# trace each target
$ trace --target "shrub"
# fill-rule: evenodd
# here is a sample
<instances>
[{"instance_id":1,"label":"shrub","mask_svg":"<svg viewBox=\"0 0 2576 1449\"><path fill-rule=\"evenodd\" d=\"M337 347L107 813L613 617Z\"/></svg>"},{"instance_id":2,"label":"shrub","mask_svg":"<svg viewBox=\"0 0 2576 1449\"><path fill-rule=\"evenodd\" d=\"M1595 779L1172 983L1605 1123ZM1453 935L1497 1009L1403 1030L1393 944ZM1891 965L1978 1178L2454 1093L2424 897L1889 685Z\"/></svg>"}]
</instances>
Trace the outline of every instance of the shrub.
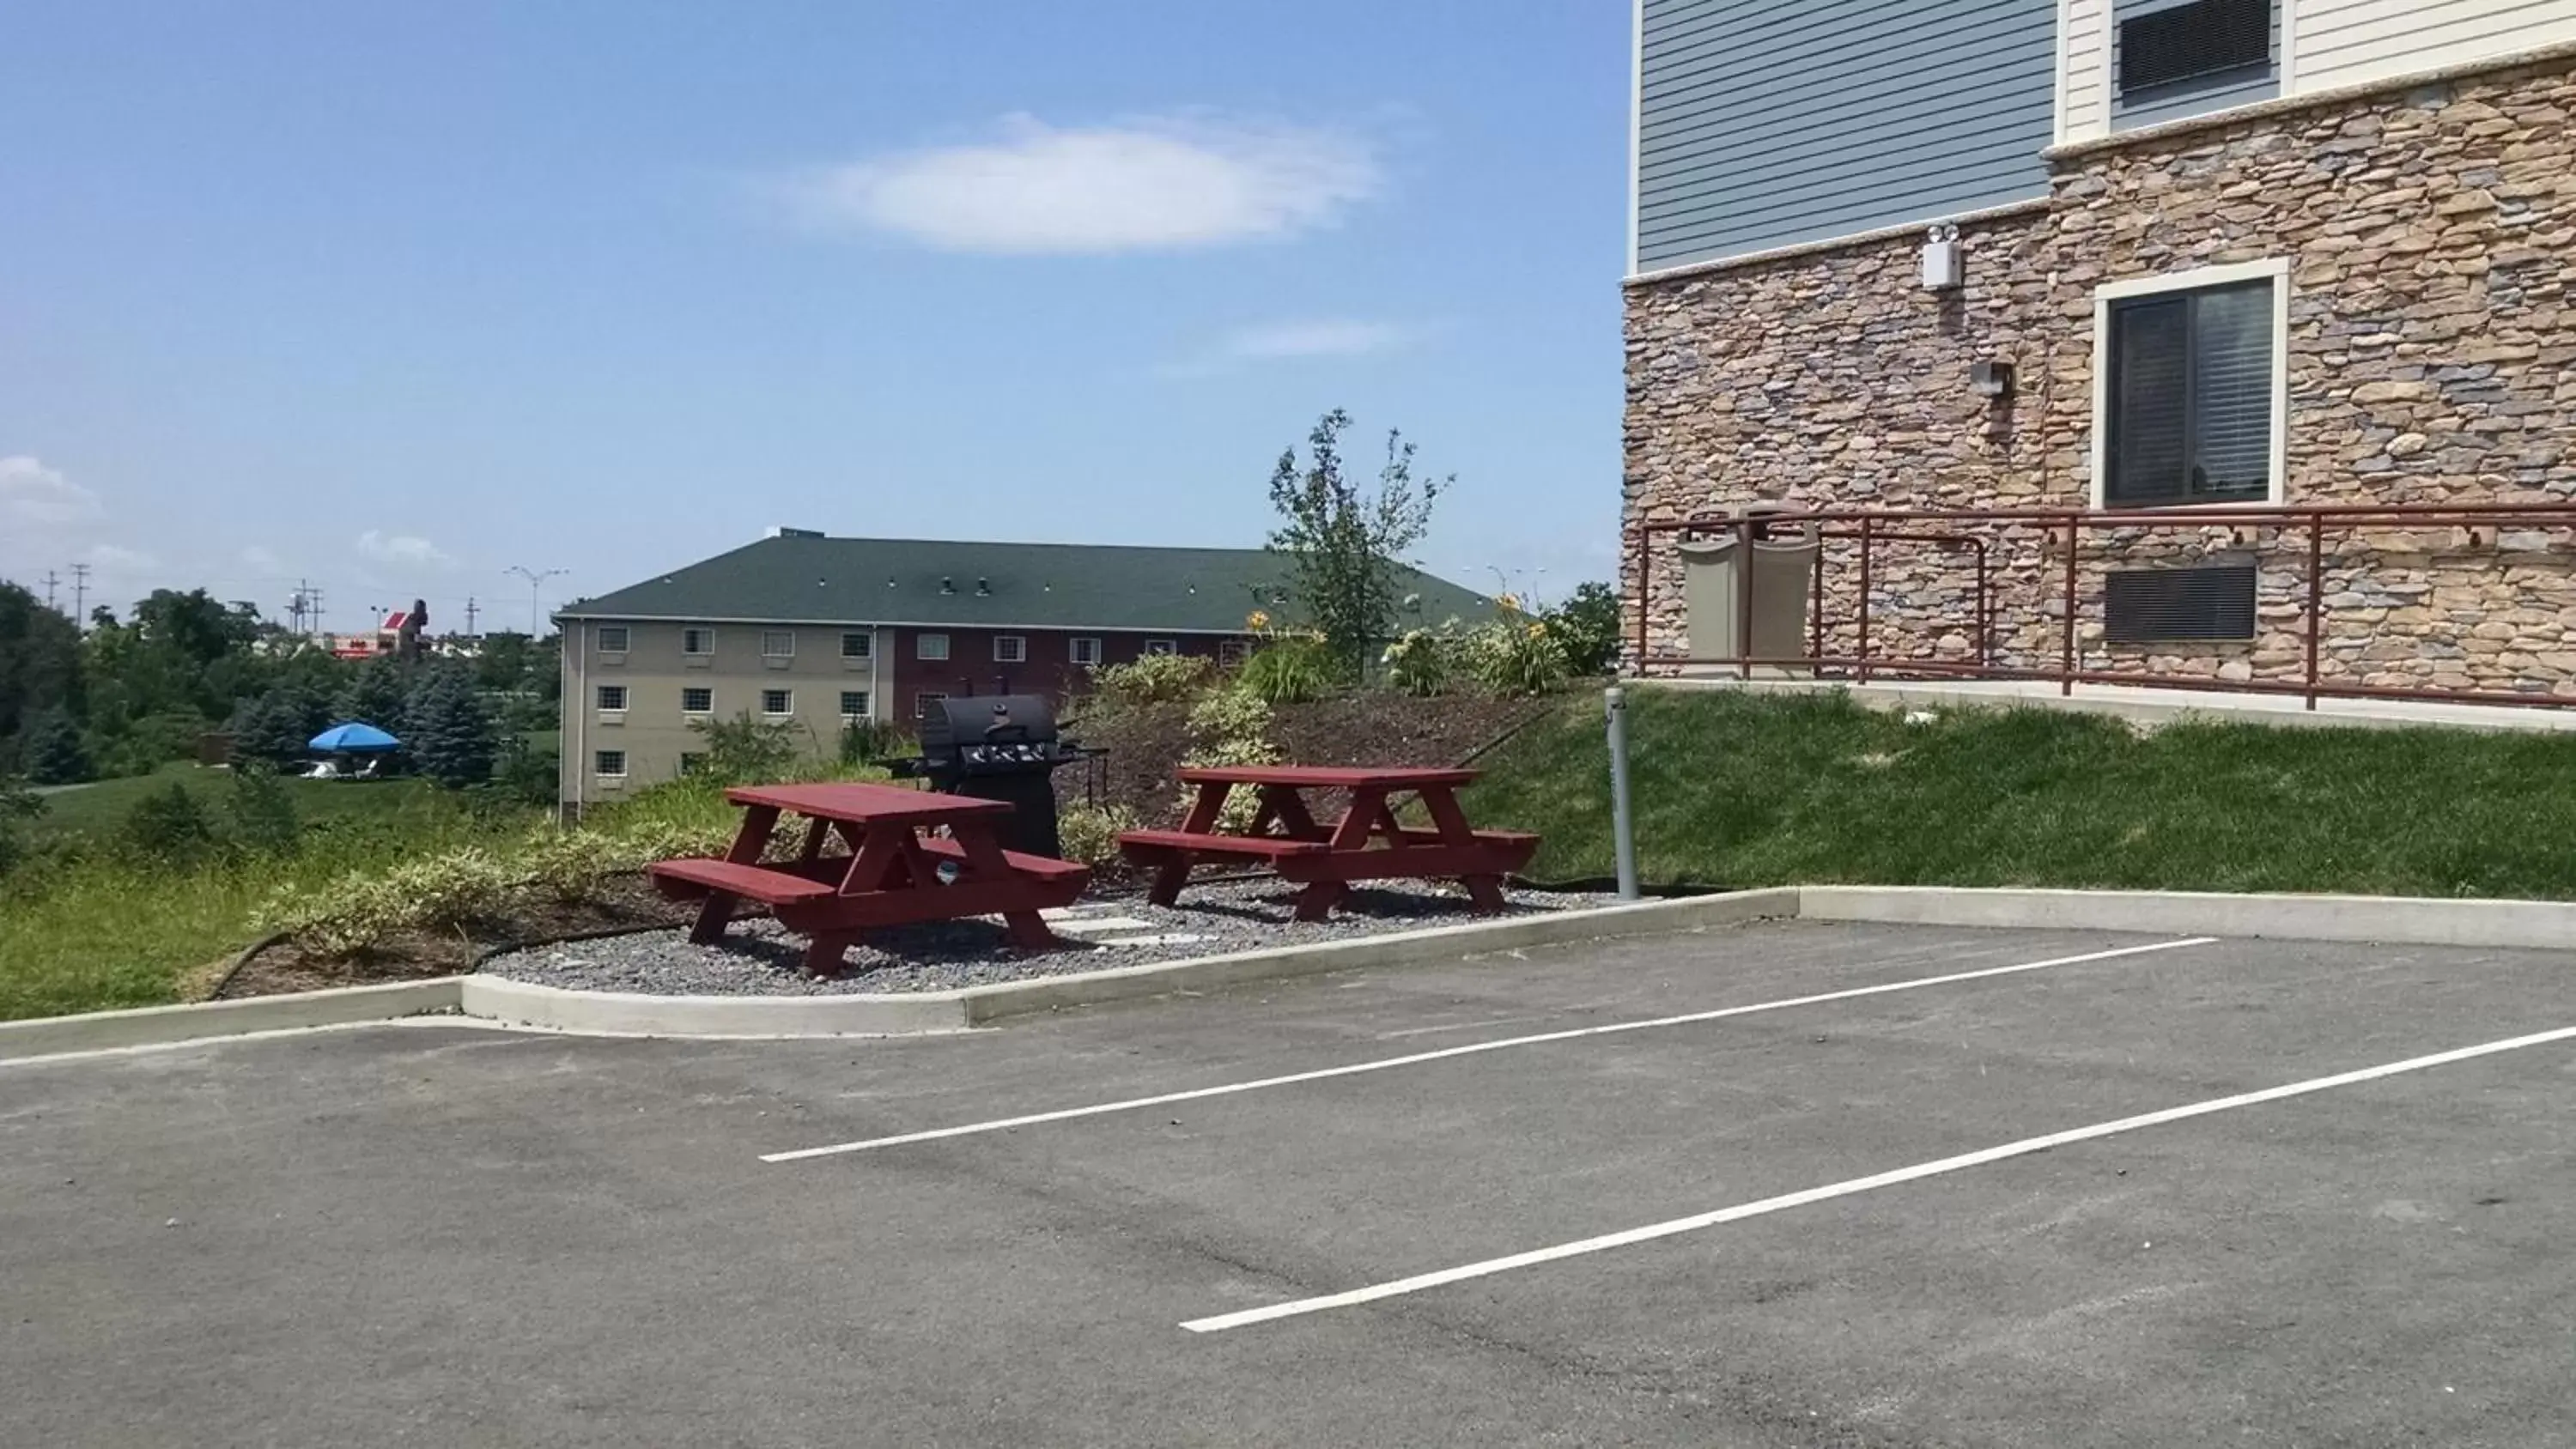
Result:
<instances>
[{"instance_id":1,"label":"shrub","mask_svg":"<svg viewBox=\"0 0 2576 1449\"><path fill-rule=\"evenodd\" d=\"M19 831L20 822L41 816L47 808L45 800L13 777L0 775L0 877L4 877L25 862L33 851Z\"/></svg>"},{"instance_id":2,"label":"shrub","mask_svg":"<svg viewBox=\"0 0 2576 1449\"><path fill-rule=\"evenodd\" d=\"M844 724L839 743L839 758L843 765L874 764L882 760L917 753L913 741L892 720L860 719Z\"/></svg>"},{"instance_id":3,"label":"shrub","mask_svg":"<svg viewBox=\"0 0 2576 1449\"><path fill-rule=\"evenodd\" d=\"M225 835L243 850L262 855L284 856L296 853L302 845L300 822L289 792L269 770L253 764L244 764L231 771L224 820Z\"/></svg>"},{"instance_id":4,"label":"shrub","mask_svg":"<svg viewBox=\"0 0 2576 1449\"><path fill-rule=\"evenodd\" d=\"M1418 628L1411 630L1386 647L1382 657L1388 684L1402 693L1419 697L1439 696L1447 687L1453 670L1454 640L1446 634Z\"/></svg>"},{"instance_id":5,"label":"shrub","mask_svg":"<svg viewBox=\"0 0 2576 1449\"><path fill-rule=\"evenodd\" d=\"M1568 669L1578 677L1594 677L1612 672L1621 649L1621 614L1619 598L1607 583L1588 582L1576 587L1564 604L1544 616L1550 632L1556 638Z\"/></svg>"},{"instance_id":6,"label":"shrub","mask_svg":"<svg viewBox=\"0 0 2576 1449\"><path fill-rule=\"evenodd\" d=\"M95 762L105 776L122 777L149 775L172 761L195 759L200 738L209 728L206 718L192 710L183 709L147 714L126 724L116 735L101 741Z\"/></svg>"},{"instance_id":7,"label":"shrub","mask_svg":"<svg viewBox=\"0 0 2576 1449\"><path fill-rule=\"evenodd\" d=\"M132 859L174 865L193 865L215 852L218 841L213 825L193 793L175 779L140 797L119 822L115 836L118 853Z\"/></svg>"},{"instance_id":8,"label":"shrub","mask_svg":"<svg viewBox=\"0 0 2576 1449\"><path fill-rule=\"evenodd\" d=\"M525 733L515 731L502 735L494 785L506 799L529 805L554 805L560 798L560 749L533 743Z\"/></svg>"},{"instance_id":9,"label":"shrub","mask_svg":"<svg viewBox=\"0 0 2576 1449\"><path fill-rule=\"evenodd\" d=\"M1211 658L1173 654L1143 657L1129 664L1099 667L1091 672L1094 703L1111 709L1180 701L1198 694L1209 686L1215 669Z\"/></svg>"},{"instance_id":10,"label":"shrub","mask_svg":"<svg viewBox=\"0 0 2576 1449\"><path fill-rule=\"evenodd\" d=\"M1269 703L1245 689L1231 688L1212 692L1193 705L1186 724L1192 745L1182 764L1200 766L1230 766L1273 763L1279 759L1279 749L1267 738L1273 715ZM1258 810L1257 796L1249 790L1232 791L1218 823L1220 829L1239 831L1247 829ZM1195 798L1197 787L1185 787L1182 802L1184 813Z\"/></svg>"},{"instance_id":11,"label":"shrub","mask_svg":"<svg viewBox=\"0 0 2576 1449\"><path fill-rule=\"evenodd\" d=\"M1238 672L1233 686L1273 705L1303 703L1328 696L1344 682L1345 670L1320 635L1286 634L1267 639L1257 647Z\"/></svg>"},{"instance_id":12,"label":"shrub","mask_svg":"<svg viewBox=\"0 0 2576 1449\"><path fill-rule=\"evenodd\" d=\"M1068 807L1060 814L1059 829L1063 858L1083 864L1097 866L1115 859L1119 854L1117 835L1138 827L1138 818L1133 810L1123 805L1096 805L1085 803Z\"/></svg>"},{"instance_id":13,"label":"shrub","mask_svg":"<svg viewBox=\"0 0 2576 1449\"><path fill-rule=\"evenodd\" d=\"M1561 685L1567 675L1564 653L1546 623L1506 606L1498 618L1468 633L1461 649L1468 670L1483 687L1504 695L1537 695Z\"/></svg>"},{"instance_id":14,"label":"shrub","mask_svg":"<svg viewBox=\"0 0 2576 1449\"><path fill-rule=\"evenodd\" d=\"M792 772L799 754L792 722L758 720L745 710L729 720L692 720L690 727L704 743L705 764L697 777L704 782L727 785L776 783Z\"/></svg>"},{"instance_id":15,"label":"shrub","mask_svg":"<svg viewBox=\"0 0 2576 1449\"><path fill-rule=\"evenodd\" d=\"M271 896L255 914L256 929L291 932L300 943L329 954L346 955L371 950L403 930L456 930L501 914L518 883L518 872L485 849L466 847L403 862L384 870L354 872L320 889L288 887Z\"/></svg>"}]
</instances>

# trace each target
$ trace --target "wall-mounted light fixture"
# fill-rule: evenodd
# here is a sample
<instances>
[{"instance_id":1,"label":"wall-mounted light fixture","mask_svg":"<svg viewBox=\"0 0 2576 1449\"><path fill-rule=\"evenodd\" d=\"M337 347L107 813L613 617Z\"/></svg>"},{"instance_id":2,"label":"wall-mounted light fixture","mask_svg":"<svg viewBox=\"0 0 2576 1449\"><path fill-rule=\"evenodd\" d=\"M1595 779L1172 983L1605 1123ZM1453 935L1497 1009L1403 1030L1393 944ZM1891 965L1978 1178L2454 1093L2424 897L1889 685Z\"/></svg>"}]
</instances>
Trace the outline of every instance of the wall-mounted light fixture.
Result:
<instances>
[{"instance_id":1,"label":"wall-mounted light fixture","mask_svg":"<svg viewBox=\"0 0 2576 1449\"><path fill-rule=\"evenodd\" d=\"M1970 376L1971 388L1980 396L1994 400L2007 399L2013 395L2015 386L2015 367L2011 362L1986 359L1972 361Z\"/></svg>"},{"instance_id":2,"label":"wall-mounted light fixture","mask_svg":"<svg viewBox=\"0 0 2576 1449\"><path fill-rule=\"evenodd\" d=\"M1958 227L1943 222L1930 228L1922 253L1922 284L1926 289L1938 291L1955 289L1963 286L1963 257Z\"/></svg>"}]
</instances>

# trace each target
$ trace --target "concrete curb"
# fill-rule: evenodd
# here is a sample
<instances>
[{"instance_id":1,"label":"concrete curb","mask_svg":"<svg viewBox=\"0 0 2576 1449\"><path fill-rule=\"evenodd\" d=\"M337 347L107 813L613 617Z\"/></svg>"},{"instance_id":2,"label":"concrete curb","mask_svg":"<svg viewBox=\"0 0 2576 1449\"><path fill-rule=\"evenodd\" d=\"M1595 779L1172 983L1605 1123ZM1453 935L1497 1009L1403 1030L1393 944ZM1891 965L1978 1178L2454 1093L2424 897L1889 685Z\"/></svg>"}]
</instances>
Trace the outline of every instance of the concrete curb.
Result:
<instances>
[{"instance_id":1,"label":"concrete curb","mask_svg":"<svg viewBox=\"0 0 2576 1449\"><path fill-rule=\"evenodd\" d=\"M1653 901L936 992L804 997L690 997L572 991L478 975L274 996L0 1023L0 1061L389 1020L450 1010L488 1022L588 1034L707 1038L780 1038L915 1035L952 1032L1040 1013L1345 970L1444 961L1544 945L1680 931L1771 918L1982 928L2081 930L2492 948L2576 949L2576 902L1812 885Z\"/></svg>"},{"instance_id":2,"label":"concrete curb","mask_svg":"<svg viewBox=\"0 0 2576 1449\"><path fill-rule=\"evenodd\" d=\"M393 1019L459 1009L462 977L441 978L233 1000L131 1009L0 1023L0 1062L79 1052L168 1044L264 1032L305 1029Z\"/></svg>"},{"instance_id":3,"label":"concrete curb","mask_svg":"<svg viewBox=\"0 0 2576 1449\"><path fill-rule=\"evenodd\" d=\"M1806 919L1970 927L2069 929L2466 947L2576 949L2576 903L2516 900L2457 900L2391 897L1843 886L1812 886L1799 889L1799 915Z\"/></svg>"},{"instance_id":4,"label":"concrete curb","mask_svg":"<svg viewBox=\"0 0 2576 1449\"><path fill-rule=\"evenodd\" d=\"M953 1031L1051 1011L1335 971L1459 958L1553 943L1662 932L1796 913L1796 891L1777 889L1532 915L1357 939L1136 966L937 992L784 997L667 996L576 991L477 975L463 978L462 1009L468 1016L576 1033L686 1037L772 1038L910 1035Z\"/></svg>"}]
</instances>

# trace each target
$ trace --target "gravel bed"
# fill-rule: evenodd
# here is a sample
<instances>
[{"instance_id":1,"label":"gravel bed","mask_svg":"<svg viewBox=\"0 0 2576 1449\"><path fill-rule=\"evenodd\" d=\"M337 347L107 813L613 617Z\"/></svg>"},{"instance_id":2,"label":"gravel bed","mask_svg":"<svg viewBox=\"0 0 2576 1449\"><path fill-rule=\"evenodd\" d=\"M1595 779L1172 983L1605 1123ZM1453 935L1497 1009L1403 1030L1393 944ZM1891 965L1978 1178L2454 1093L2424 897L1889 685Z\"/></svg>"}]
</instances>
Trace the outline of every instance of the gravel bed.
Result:
<instances>
[{"instance_id":1,"label":"gravel bed","mask_svg":"<svg viewBox=\"0 0 2576 1449\"><path fill-rule=\"evenodd\" d=\"M1089 898L1052 923L1067 948L1028 956L1012 950L996 917L878 930L848 952L842 976L814 979L801 970L802 939L765 918L736 921L720 945L694 946L681 931L664 930L534 947L493 956L479 970L513 980L573 989L668 995L812 995L930 991L1364 936L1477 919L1464 893L1451 888L1354 888L1327 923L1299 923L1291 919L1297 887L1269 881L1194 884L1176 908L1156 907L1139 896ZM1564 910L1613 903L1609 896L1511 891L1515 913Z\"/></svg>"}]
</instances>

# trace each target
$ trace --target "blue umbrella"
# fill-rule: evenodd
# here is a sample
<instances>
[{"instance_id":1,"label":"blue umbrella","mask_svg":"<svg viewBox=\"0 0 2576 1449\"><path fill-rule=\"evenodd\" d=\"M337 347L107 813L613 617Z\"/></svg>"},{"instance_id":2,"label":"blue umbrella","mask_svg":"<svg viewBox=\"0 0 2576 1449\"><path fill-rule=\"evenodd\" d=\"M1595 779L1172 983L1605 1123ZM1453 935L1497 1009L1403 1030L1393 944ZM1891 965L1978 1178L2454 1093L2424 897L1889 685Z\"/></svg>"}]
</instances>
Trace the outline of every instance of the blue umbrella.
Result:
<instances>
[{"instance_id":1,"label":"blue umbrella","mask_svg":"<svg viewBox=\"0 0 2576 1449\"><path fill-rule=\"evenodd\" d=\"M335 726L314 737L308 744L311 749L322 752L376 752L397 749L400 743L395 737L371 725L361 722L347 722Z\"/></svg>"}]
</instances>

